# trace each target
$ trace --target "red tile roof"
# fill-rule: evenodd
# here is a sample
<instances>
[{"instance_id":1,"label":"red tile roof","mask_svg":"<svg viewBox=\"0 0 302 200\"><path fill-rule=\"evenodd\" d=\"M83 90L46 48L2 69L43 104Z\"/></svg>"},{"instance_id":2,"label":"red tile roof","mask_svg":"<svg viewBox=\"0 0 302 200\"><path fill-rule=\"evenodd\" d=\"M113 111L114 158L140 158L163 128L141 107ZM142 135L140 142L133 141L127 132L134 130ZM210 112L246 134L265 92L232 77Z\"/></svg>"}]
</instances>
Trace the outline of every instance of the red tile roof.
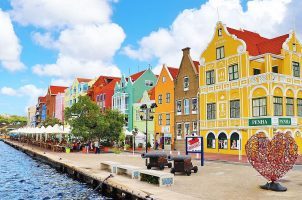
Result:
<instances>
[{"instance_id":1,"label":"red tile roof","mask_svg":"<svg viewBox=\"0 0 302 200\"><path fill-rule=\"evenodd\" d=\"M38 96L38 102L41 103L45 103L46 101L46 96L42 97L44 96L40 96L39 98Z\"/></svg>"},{"instance_id":2,"label":"red tile roof","mask_svg":"<svg viewBox=\"0 0 302 200\"><path fill-rule=\"evenodd\" d=\"M144 71L141 71L130 76L133 82L137 80L146 70L142 70Z\"/></svg>"},{"instance_id":3,"label":"red tile roof","mask_svg":"<svg viewBox=\"0 0 302 200\"><path fill-rule=\"evenodd\" d=\"M257 44L259 51L260 54L270 53L277 54L277 55L281 53L282 46L285 41L289 36L289 34L286 34L275 38L273 38L267 41Z\"/></svg>"},{"instance_id":4,"label":"red tile roof","mask_svg":"<svg viewBox=\"0 0 302 200\"><path fill-rule=\"evenodd\" d=\"M87 83L85 82L89 82L93 79L81 78L77 78L77 79L79 83L83 82Z\"/></svg>"},{"instance_id":5,"label":"red tile roof","mask_svg":"<svg viewBox=\"0 0 302 200\"><path fill-rule=\"evenodd\" d=\"M155 100L155 87L154 87L148 91L148 93L150 100Z\"/></svg>"},{"instance_id":6,"label":"red tile roof","mask_svg":"<svg viewBox=\"0 0 302 200\"><path fill-rule=\"evenodd\" d=\"M168 67L167 68L173 79L176 79L179 69L178 68Z\"/></svg>"},{"instance_id":7,"label":"red tile roof","mask_svg":"<svg viewBox=\"0 0 302 200\"><path fill-rule=\"evenodd\" d=\"M198 74L199 72L199 62L197 61L193 61L194 66L197 72Z\"/></svg>"},{"instance_id":8,"label":"red tile roof","mask_svg":"<svg viewBox=\"0 0 302 200\"><path fill-rule=\"evenodd\" d=\"M106 85L105 86L101 88L100 93L103 91L110 91L110 90L114 91L114 90L116 83L120 81L120 78L116 78L114 79Z\"/></svg>"},{"instance_id":9,"label":"red tile roof","mask_svg":"<svg viewBox=\"0 0 302 200\"><path fill-rule=\"evenodd\" d=\"M229 33L234 35L246 42L247 47L247 51L248 51L250 55L255 56L260 55L266 53L270 53L279 54L281 53L282 45L289 36L288 34L284 35L274 38L270 39L263 37L257 33L242 29L243 30L232 29L234 28L227 27L227 29Z\"/></svg>"},{"instance_id":10,"label":"red tile roof","mask_svg":"<svg viewBox=\"0 0 302 200\"><path fill-rule=\"evenodd\" d=\"M69 87L57 86L50 86L49 89L51 95L55 95L59 93L64 93L65 89Z\"/></svg>"}]
</instances>

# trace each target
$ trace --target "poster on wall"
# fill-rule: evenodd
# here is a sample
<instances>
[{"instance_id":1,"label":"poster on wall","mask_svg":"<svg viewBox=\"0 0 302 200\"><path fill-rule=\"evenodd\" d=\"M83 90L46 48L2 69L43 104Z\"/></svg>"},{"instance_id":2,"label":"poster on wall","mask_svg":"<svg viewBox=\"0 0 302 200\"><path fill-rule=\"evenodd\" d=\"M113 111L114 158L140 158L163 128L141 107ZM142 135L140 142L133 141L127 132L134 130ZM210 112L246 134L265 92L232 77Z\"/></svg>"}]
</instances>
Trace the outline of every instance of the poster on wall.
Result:
<instances>
[{"instance_id":1,"label":"poster on wall","mask_svg":"<svg viewBox=\"0 0 302 200\"><path fill-rule=\"evenodd\" d=\"M202 138L200 137L186 137L186 151L189 153L201 153L202 145Z\"/></svg>"}]
</instances>

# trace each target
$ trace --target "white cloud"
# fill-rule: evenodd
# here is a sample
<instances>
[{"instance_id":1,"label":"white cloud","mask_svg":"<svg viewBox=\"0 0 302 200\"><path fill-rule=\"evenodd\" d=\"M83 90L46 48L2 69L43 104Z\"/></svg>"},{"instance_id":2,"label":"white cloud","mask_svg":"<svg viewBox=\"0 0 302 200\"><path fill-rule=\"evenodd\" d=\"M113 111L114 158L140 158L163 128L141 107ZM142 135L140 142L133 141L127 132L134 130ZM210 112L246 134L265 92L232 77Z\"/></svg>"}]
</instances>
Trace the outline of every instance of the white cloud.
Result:
<instances>
[{"instance_id":1,"label":"white cloud","mask_svg":"<svg viewBox=\"0 0 302 200\"><path fill-rule=\"evenodd\" d=\"M32 34L33 40L38 44L43 47L55 50L59 53L55 63L43 64L37 64L32 67L33 72L41 76L50 76L55 78L54 82L66 83L78 76L91 78L100 75L121 75L120 71L113 63L113 57L120 48L126 36L123 30L119 25L109 22L112 12L110 3L117 2L110 0L78 0L76 4L73 0L54 0L50 1L46 0L12 0L12 9L11 14L15 20L23 25L32 25L40 28L41 32L36 32Z\"/></svg>"},{"instance_id":2,"label":"white cloud","mask_svg":"<svg viewBox=\"0 0 302 200\"><path fill-rule=\"evenodd\" d=\"M217 8L219 12L220 20L228 26L236 28L243 28L260 33L260 34L268 37L272 37L286 33L292 28L292 22L293 16L292 11L295 7L297 14L302 5L301 1L295 0L252 0L247 2L247 9L244 11L240 0L210 0L201 5L199 9L187 9L180 13L169 28L160 28L156 31L151 32L150 34L142 38L138 43L138 49L131 46L126 46L122 51L130 57L142 61L149 61L153 59L158 59L158 65L165 63L176 67L179 66L182 55L181 49L185 47L191 47L191 55L194 60L198 60L202 51L207 45L212 37L214 29L218 20ZM302 31L302 21L297 22L301 25L297 31Z\"/></svg>"},{"instance_id":3,"label":"white cloud","mask_svg":"<svg viewBox=\"0 0 302 200\"><path fill-rule=\"evenodd\" d=\"M31 84L26 84L28 85L21 86L21 87L16 89L9 87L5 86L0 89L0 94L10 96L18 97L27 98L27 102L25 110L28 106L36 105L37 101L37 98L46 94L46 89L36 87L35 85Z\"/></svg>"},{"instance_id":4,"label":"white cloud","mask_svg":"<svg viewBox=\"0 0 302 200\"><path fill-rule=\"evenodd\" d=\"M11 15L14 20L25 26L30 25L34 25L34 26L48 29L53 28L62 28L71 26L75 25L92 24L97 24L110 22L110 18L112 11L110 6L107 0L77 0L76 2L73 0L12 0L11 3L13 10L11 11Z\"/></svg>"},{"instance_id":5,"label":"white cloud","mask_svg":"<svg viewBox=\"0 0 302 200\"><path fill-rule=\"evenodd\" d=\"M22 49L21 44L20 46L18 38L16 35L14 31L13 25L11 21L10 17L8 13L4 12L0 9L0 60L2 67L10 71L16 71L21 70L25 68L24 64L20 61L20 56Z\"/></svg>"},{"instance_id":6,"label":"white cloud","mask_svg":"<svg viewBox=\"0 0 302 200\"><path fill-rule=\"evenodd\" d=\"M12 88L8 87L4 86L6 87L2 87L0 91L1 94L9 96L18 96L18 95L17 91Z\"/></svg>"}]
</instances>

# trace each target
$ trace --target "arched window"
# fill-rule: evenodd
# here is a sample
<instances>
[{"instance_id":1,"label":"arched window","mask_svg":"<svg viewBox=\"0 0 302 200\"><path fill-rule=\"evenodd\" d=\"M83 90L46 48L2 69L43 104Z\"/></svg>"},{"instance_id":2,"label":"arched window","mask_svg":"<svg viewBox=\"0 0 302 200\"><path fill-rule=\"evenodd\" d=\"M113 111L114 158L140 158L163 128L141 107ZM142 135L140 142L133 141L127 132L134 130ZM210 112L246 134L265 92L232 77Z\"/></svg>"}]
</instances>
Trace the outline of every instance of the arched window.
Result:
<instances>
[{"instance_id":1,"label":"arched window","mask_svg":"<svg viewBox=\"0 0 302 200\"><path fill-rule=\"evenodd\" d=\"M227 149L228 142L227 140L227 136L226 134L222 132L222 133L219 134L218 139L218 148L221 149Z\"/></svg>"},{"instance_id":2,"label":"arched window","mask_svg":"<svg viewBox=\"0 0 302 200\"><path fill-rule=\"evenodd\" d=\"M212 148L212 149L216 148L216 144L215 146L216 143L215 136L212 132L208 134L207 137L207 148Z\"/></svg>"},{"instance_id":3,"label":"arched window","mask_svg":"<svg viewBox=\"0 0 302 200\"><path fill-rule=\"evenodd\" d=\"M241 140L240 142L239 134L237 132L233 132L235 133L232 133L230 138L231 146L230 148L233 150L239 150L241 145L240 144Z\"/></svg>"}]
</instances>

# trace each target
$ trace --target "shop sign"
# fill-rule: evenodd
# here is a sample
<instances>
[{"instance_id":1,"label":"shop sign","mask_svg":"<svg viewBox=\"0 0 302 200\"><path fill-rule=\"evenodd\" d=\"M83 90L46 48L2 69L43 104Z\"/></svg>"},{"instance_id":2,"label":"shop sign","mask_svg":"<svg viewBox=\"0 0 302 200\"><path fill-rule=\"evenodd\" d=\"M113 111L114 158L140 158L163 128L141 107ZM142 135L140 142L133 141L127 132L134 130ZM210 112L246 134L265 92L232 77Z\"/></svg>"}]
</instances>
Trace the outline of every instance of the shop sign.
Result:
<instances>
[{"instance_id":1,"label":"shop sign","mask_svg":"<svg viewBox=\"0 0 302 200\"><path fill-rule=\"evenodd\" d=\"M254 119L249 119L249 126L263 126L272 125L272 121L271 118L256 118Z\"/></svg>"},{"instance_id":2,"label":"shop sign","mask_svg":"<svg viewBox=\"0 0 302 200\"><path fill-rule=\"evenodd\" d=\"M188 137L190 136L186 137L186 150L188 153L197 152L195 153L199 152L200 154L201 150L201 146L202 144L201 137L190 137L192 136Z\"/></svg>"},{"instance_id":3,"label":"shop sign","mask_svg":"<svg viewBox=\"0 0 302 200\"><path fill-rule=\"evenodd\" d=\"M277 124L282 125L291 125L292 123L291 122L291 118L279 118L279 123Z\"/></svg>"}]
</instances>

